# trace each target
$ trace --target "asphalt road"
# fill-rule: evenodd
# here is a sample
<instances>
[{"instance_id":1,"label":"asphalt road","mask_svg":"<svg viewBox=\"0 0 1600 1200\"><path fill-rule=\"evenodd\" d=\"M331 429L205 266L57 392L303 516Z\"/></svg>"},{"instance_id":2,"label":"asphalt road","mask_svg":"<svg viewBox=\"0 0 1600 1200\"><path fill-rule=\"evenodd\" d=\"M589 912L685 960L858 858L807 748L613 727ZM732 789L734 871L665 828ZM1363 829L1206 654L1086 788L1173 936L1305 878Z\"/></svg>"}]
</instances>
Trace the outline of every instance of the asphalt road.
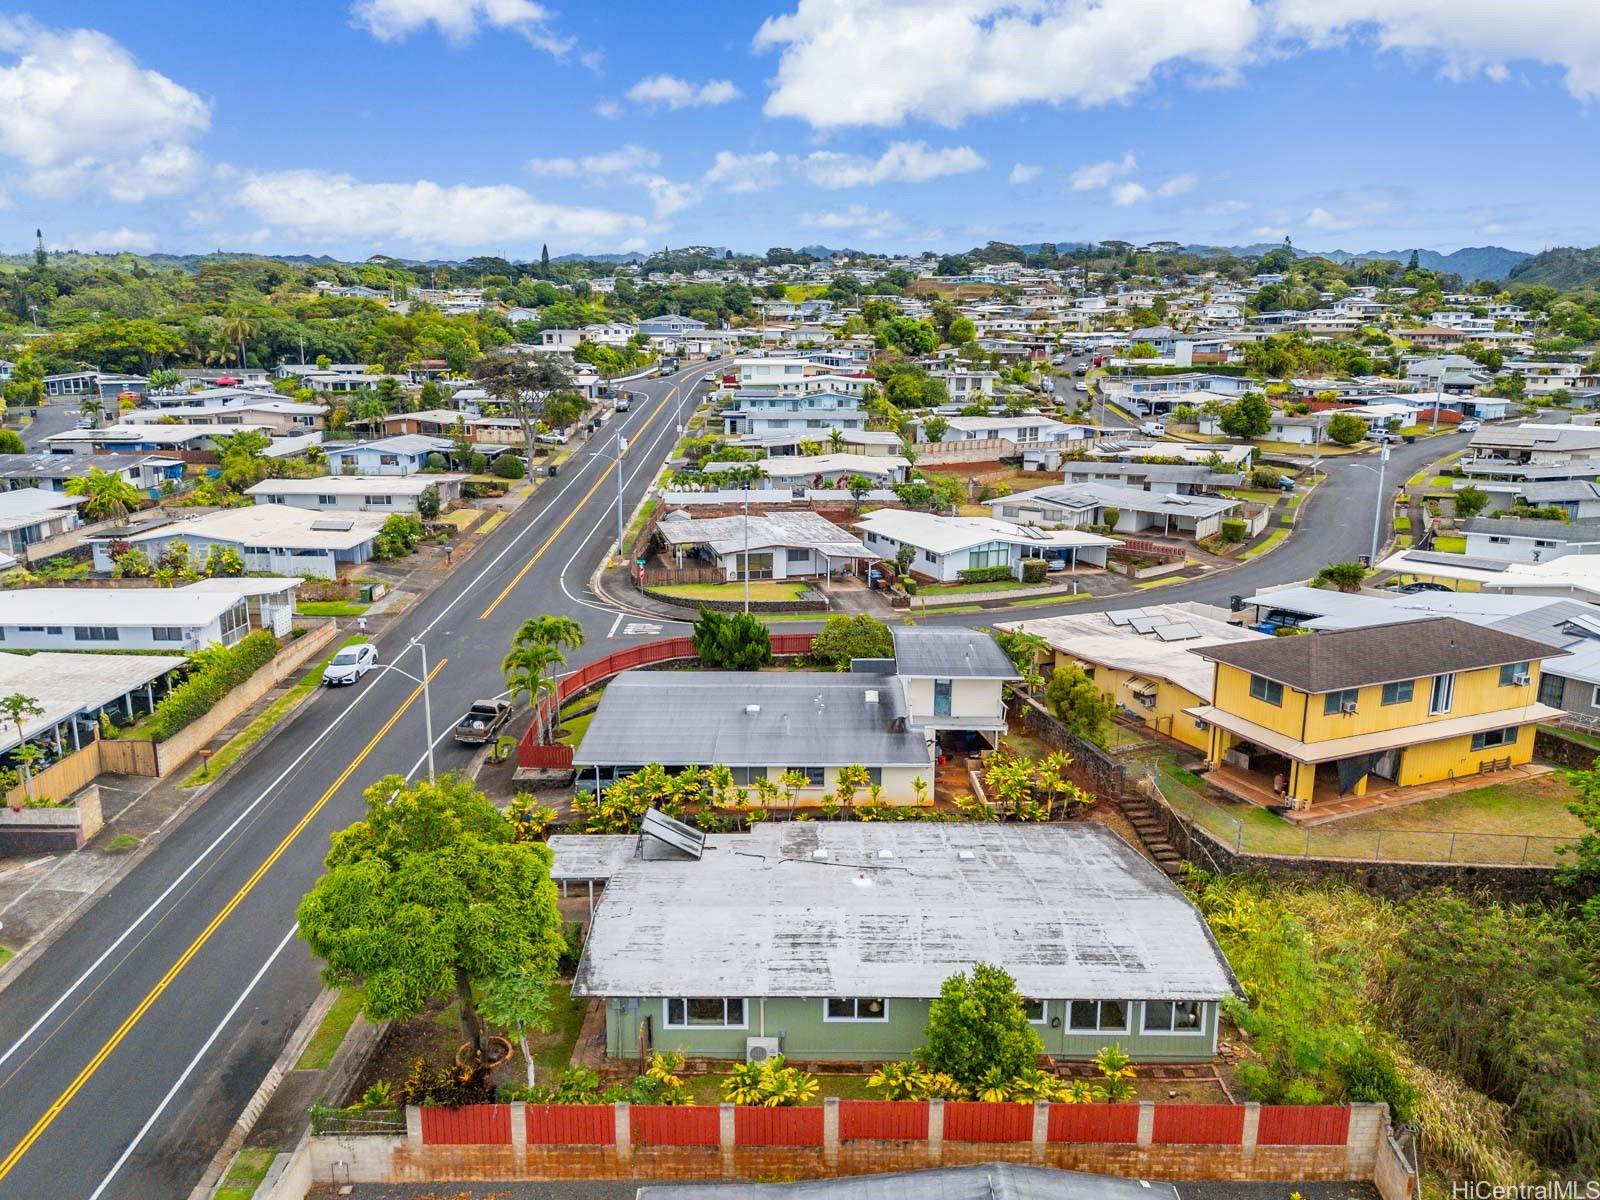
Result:
<instances>
[{"instance_id":1,"label":"asphalt road","mask_svg":"<svg viewBox=\"0 0 1600 1200\"><path fill-rule=\"evenodd\" d=\"M379 639L382 660L399 668L374 672L353 688L319 694L281 731L269 750L248 760L0 994L0 1198L186 1197L320 988L311 956L292 934L295 905L319 874L330 834L362 815L361 791L381 775L419 771L426 744L420 689L397 671L421 674L421 652L407 647L413 637L426 637L439 771L464 766L470 754L446 738L456 715L475 698L503 690L498 664L519 621L538 612L567 612L584 620L590 658L655 633L595 604L562 578L586 580L615 536L614 432L627 436L623 508L631 511L669 450L700 378L694 370L637 385L633 408L570 459L559 476Z\"/></svg>"},{"instance_id":2,"label":"asphalt road","mask_svg":"<svg viewBox=\"0 0 1600 1200\"><path fill-rule=\"evenodd\" d=\"M469 754L446 739L454 716L476 697L501 691L499 661L518 622L537 612L564 612L582 619L589 639L572 666L663 630L596 603L583 586L615 537L614 433L629 438L622 510L631 512L675 440L704 366L639 385L632 410L574 456L557 481L495 531L484 545L379 639L381 657L397 669L375 672L349 691L320 694L296 715L267 751L247 761L0 994L0 1197L181 1197L187 1195L319 990L314 963L292 934L294 907L319 874L329 835L361 815L361 790L381 775L420 771L427 741L419 687L398 672L421 673L421 655L410 640L424 637L431 669L438 770L464 766ZM1263 584L1303 578L1325 563L1366 552L1376 497L1375 459L1331 460L1328 481L1303 508L1302 531L1274 553L1226 574L1160 590L1159 602L1188 599L1219 603ZM1389 465L1388 488L1466 439L1454 437L1396 449ZM1128 607L1140 599L1120 596L1087 607Z\"/></svg>"},{"instance_id":3,"label":"asphalt road","mask_svg":"<svg viewBox=\"0 0 1600 1200\"><path fill-rule=\"evenodd\" d=\"M73 397L48 398L46 403L34 410L33 419L27 427L20 432L28 450L44 449L43 440L50 435L76 428L81 414L80 406L81 398Z\"/></svg>"}]
</instances>

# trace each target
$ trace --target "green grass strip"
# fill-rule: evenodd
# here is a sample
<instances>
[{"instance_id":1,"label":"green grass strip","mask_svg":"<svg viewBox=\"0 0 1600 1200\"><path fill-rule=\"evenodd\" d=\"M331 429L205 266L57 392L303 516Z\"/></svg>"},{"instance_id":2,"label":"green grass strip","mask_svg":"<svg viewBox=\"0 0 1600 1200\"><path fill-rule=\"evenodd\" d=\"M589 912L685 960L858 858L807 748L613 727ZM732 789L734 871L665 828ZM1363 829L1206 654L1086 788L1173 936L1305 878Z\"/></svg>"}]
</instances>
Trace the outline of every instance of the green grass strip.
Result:
<instances>
[{"instance_id":1,"label":"green grass strip","mask_svg":"<svg viewBox=\"0 0 1600 1200\"><path fill-rule=\"evenodd\" d=\"M360 1012L363 1000L363 991L359 988L348 988L341 991L295 1065L296 1070L319 1070L327 1068Z\"/></svg>"}]
</instances>

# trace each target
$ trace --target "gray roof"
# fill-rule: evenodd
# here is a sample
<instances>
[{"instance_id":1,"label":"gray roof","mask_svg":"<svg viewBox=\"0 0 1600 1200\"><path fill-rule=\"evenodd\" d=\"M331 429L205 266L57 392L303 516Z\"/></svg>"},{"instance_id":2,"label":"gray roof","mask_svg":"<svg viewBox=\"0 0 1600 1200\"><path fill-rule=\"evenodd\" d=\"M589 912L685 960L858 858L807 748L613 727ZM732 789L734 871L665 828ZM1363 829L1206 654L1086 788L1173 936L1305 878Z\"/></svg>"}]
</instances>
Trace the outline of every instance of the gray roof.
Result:
<instances>
[{"instance_id":1,"label":"gray roof","mask_svg":"<svg viewBox=\"0 0 1600 1200\"><path fill-rule=\"evenodd\" d=\"M1600 499L1600 484L1580 479L1544 482L1530 482L1523 485L1520 491L1520 497L1530 505L1539 506L1548 504L1580 502Z\"/></svg>"},{"instance_id":2,"label":"gray roof","mask_svg":"<svg viewBox=\"0 0 1600 1200\"><path fill-rule=\"evenodd\" d=\"M817 549L834 558L876 558L876 554L847 532L814 512L780 510L767 513L701 518L693 518L680 511L669 514L658 523L658 530L667 545L706 545L719 555L779 547Z\"/></svg>"},{"instance_id":3,"label":"gray roof","mask_svg":"<svg viewBox=\"0 0 1600 1200\"><path fill-rule=\"evenodd\" d=\"M1153 463L1085 460L1081 462L1065 461L1060 468L1068 481L1074 478L1143 480L1151 482L1185 482L1218 487L1238 486L1243 478L1240 472L1215 472L1206 464Z\"/></svg>"},{"instance_id":4,"label":"gray roof","mask_svg":"<svg viewBox=\"0 0 1600 1200\"><path fill-rule=\"evenodd\" d=\"M896 626L891 628L896 662L896 674L904 677L971 678L1014 680L1021 678L1010 659L986 630L964 627Z\"/></svg>"},{"instance_id":5,"label":"gray roof","mask_svg":"<svg viewBox=\"0 0 1600 1200\"><path fill-rule=\"evenodd\" d=\"M970 823L789 822L759 826L747 835L711 835L701 860L626 860L610 879L596 912L573 987L574 995L632 997L683 995L932 998L950 975L985 960L1007 969L1024 995L1055 999L1217 999L1237 991L1236 981L1202 918L1164 874L1110 830L1091 823L1048 825Z\"/></svg>"},{"instance_id":6,"label":"gray roof","mask_svg":"<svg viewBox=\"0 0 1600 1200\"><path fill-rule=\"evenodd\" d=\"M68 479L88 475L94 468L119 473L145 462L159 462L175 465L179 460L155 455L101 455L97 454L71 455L43 451L25 454L0 454L0 478L31 479Z\"/></svg>"},{"instance_id":7,"label":"gray roof","mask_svg":"<svg viewBox=\"0 0 1600 1200\"><path fill-rule=\"evenodd\" d=\"M1495 518L1475 517L1464 523L1463 528L1467 534L1482 534L1494 536L1528 538L1566 543L1600 543L1600 520L1590 519L1568 522L1531 518L1499 517Z\"/></svg>"},{"instance_id":8,"label":"gray roof","mask_svg":"<svg viewBox=\"0 0 1600 1200\"><path fill-rule=\"evenodd\" d=\"M1198 655L1273 680L1298 690L1314 694L1539 659L1564 652L1543 643L1447 617L1331 631L1309 636L1275 638L1196 649Z\"/></svg>"},{"instance_id":9,"label":"gray roof","mask_svg":"<svg viewBox=\"0 0 1600 1200\"><path fill-rule=\"evenodd\" d=\"M670 1185L646 1185L637 1191L638 1200L1180 1200L1178 1191L1171 1183L1151 1182L1003 1162L991 1162L924 1170L806 1180L787 1183L704 1182Z\"/></svg>"},{"instance_id":10,"label":"gray roof","mask_svg":"<svg viewBox=\"0 0 1600 1200\"><path fill-rule=\"evenodd\" d=\"M827 672L626 671L608 686L573 760L576 766L642 765L813 766L902 766L929 769L930 755L923 734L908 728L902 683L892 675Z\"/></svg>"},{"instance_id":11,"label":"gray roof","mask_svg":"<svg viewBox=\"0 0 1600 1200\"><path fill-rule=\"evenodd\" d=\"M449 439L417 434L404 434L360 443L342 444L324 444L325 454L334 455L346 454L361 450L387 453L408 454L447 453L453 450L455 444Z\"/></svg>"},{"instance_id":12,"label":"gray roof","mask_svg":"<svg viewBox=\"0 0 1600 1200\"><path fill-rule=\"evenodd\" d=\"M1098 507L1114 507L1126 512L1152 513L1167 516L1186 516L1200 518L1231 511L1239 507L1239 501L1219 496L1169 494L1104 482L1087 482L1040 487L987 501L991 508L1025 505L1030 502L1075 509L1090 509Z\"/></svg>"},{"instance_id":13,"label":"gray roof","mask_svg":"<svg viewBox=\"0 0 1600 1200\"><path fill-rule=\"evenodd\" d=\"M1600 458L1575 458L1563 463L1520 463L1491 459L1464 459L1458 464L1466 475L1504 475L1517 479L1530 480L1565 480L1585 477L1600 478Z\"/></svg>"}]
</instances>

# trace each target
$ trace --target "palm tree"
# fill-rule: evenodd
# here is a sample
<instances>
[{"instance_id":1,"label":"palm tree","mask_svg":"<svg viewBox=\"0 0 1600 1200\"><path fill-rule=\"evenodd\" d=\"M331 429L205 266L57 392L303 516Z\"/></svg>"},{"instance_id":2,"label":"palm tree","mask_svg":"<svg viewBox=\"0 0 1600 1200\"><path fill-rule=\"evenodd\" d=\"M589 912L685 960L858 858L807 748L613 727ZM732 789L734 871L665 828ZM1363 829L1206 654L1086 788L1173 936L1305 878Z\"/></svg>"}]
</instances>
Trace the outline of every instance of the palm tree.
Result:
<instances>
[{"instance_id":1,"label":"palm tree","mask_svg":"<svg viewBox=\"0 0 1600 1200\"><path fill-rule=\"evenodd\" d=\"M81 511L92 520L119 519L126 516L129 510L141 502L142 494L119 474L92 467L87 475L75 477L67 481L64 491L69 495L86 497Z\"/></svg>"},{"instance_id":2,"label":"palm tree","mask_svg":"<svg viewBox=\"0 0 1600 1200\"><path fill-rule=\"evenodd\" d=\"M360 424L372 428L382 421L389 411L382 398L374 391L363 392L352 398L348 407L346 421L350 424Z\"/></svg>"},{"instance_id":3,"label":"palm tree","mask_svg":"<svg viewBox=\"0 0 1600 1200\"><path fill-rule=\"evenodd\" d=\"M845 438L843 432L838 428L833 428L830 432L828 438L831 450L836 453L841 452L845 444Z\"/></svg>"},{"instance_id":4,"label":"palm tree","mask_svg":"<svg viewBox=\"0 0 1600 1200\"><path fill-rule=\"evenodd\" d=\"M585 634L581 624L575 618L551 614L544 614L539 616L527 618L520 625L513 639L514 645L541 644L563 649L578 649L584 644Z\"/></svg>"},{"instance_id":5,"label":"palm tree","mask_svg":"<svg viewBox=\"0 0 1600 1200\"><path fill-rule=\"evenodd\" d=\"M104 404L97 394L91 394L82 401L81 406L83 415L91 420L94 428L99 428L101 418L104 411Z\"/></svg>"},{"instance_id":6,"label":"palm tree","mask_svg":"<svg viewBox=\"0 0 1600 1200\"><path fill-rule=\"evenodd\" d=\"M245 309L233 309L225 316L222 323L222 332L230 342L237 346L239 363L241 370L246 366L246 342L256 336L260 329L259 322Z\"/></svg>"},{"instance_id":7,"label":"palm tree","mask_svg":"<svg viewBox=\"0 0 1600 1200\"><path fill-rule=\"evenodd\" d=\"M515 704L519 696L526 695L534 711L536 739L541 742L547 741L542 719L541 704L544 696L553 689L554 683L550 676L551 671L565 663L565 656L556 646L540 643L529 643L513 647L502 660L501 668L507 685L510 701Z\"/></svg>"}]
</instances>

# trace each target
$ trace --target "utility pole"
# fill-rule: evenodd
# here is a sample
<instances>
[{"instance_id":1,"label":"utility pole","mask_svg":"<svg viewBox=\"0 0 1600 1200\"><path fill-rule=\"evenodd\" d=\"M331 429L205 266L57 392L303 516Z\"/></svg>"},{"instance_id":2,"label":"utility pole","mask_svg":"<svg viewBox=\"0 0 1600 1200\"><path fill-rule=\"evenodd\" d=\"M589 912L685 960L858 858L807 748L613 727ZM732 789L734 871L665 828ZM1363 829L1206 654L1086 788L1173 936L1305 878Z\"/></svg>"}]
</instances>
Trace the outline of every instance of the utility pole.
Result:
<instances>
[{"instance_id":1,"label":"utility pole","mask_svg":"<svg viewBox=\"0 0 1600 1200\"><path fill-rule=\"evenodd\" d=\"M627 448L626 440L618 429L615 445L617 478L616 479L616 510L617 552L620 557L624 552L623 503L623 457Z\"/></svg>"}]
</instances>

